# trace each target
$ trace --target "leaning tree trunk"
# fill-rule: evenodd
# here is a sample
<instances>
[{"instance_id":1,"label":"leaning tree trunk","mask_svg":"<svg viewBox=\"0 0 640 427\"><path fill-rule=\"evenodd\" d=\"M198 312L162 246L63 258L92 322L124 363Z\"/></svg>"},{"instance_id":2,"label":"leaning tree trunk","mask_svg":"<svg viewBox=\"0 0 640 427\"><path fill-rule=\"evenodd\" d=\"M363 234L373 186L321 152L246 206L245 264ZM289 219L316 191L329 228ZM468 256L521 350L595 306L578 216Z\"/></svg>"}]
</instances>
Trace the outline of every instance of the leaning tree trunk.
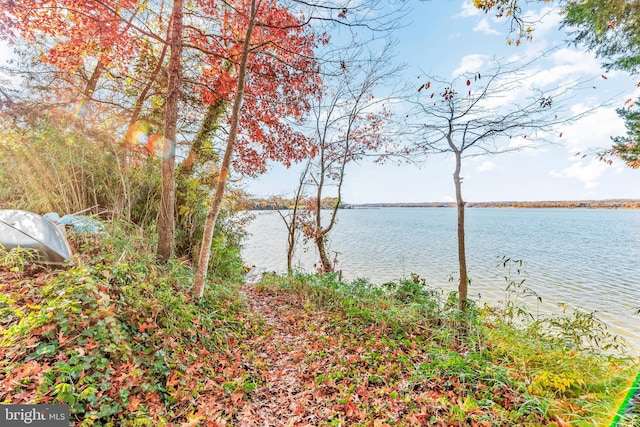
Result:
<instances>
[{"instance_id":1,"label":"leaning tree trunk","mask_svg":"<svg viewBox=\"0 0 640 427\"><path fill-rule=\"evenodd\" d=\"M322 267L322 273L326 273L333 272L334 268L333 264L329 258L327 254L325 243L325 234L323 234L316 238L315 241L319 254Z\"/></svg>"},{"instance_id":2,"label":"leaning tree trunk","mask_svg":"<svg viewBox=\"0 0 640 427\"><path fill-rule=\"evenodd\" d=\"M468 292L468 277L466 263L465 241L464 218L464 203L461 192L461 180L460 176L461 166L461 151L455 151L456 165L454 173L454 180L456 193L457 213L458 220L457 227L458 250L459 268L459 275L460 275L458 288L459 292L459 309L463 311L466 309L467 296Z\"/></svg>"},{"instance_id":3,"label":"leaning tree trunk","mask_svg":"<svg viewBox=\"0 0 640 427\"><path fill-rule=\"evenodd\" d=\"M163 156L161 169L162 173L162 184L161 201L158 222L158 238L157 255L162 261L166 261L173 255L175 240L175 151L178 110L178 103L180 92L182 73L181 64L183 12L182 13L183 0L174 0L172 15L172 28L170 42L171 55L168 70L168 84L165 115L165 123Z\"/></svg>"},{"instance_id":4,"label":"leaning tree trunk","mask_svg":"<svg viewBox=\"0 0 640 427\"><path fill-rule=\"evenodd\" d=\"M209 263L214 230L217 218L221 205L230 168L231 160L238 130L241 103L243 99L246 74L246 69L257 12L257 4L258 0L252 0L250 16L248 26L246 31L242 54L239 66L237 84L237 90L232 109L232 113L227 142L218 180L215 193L213 197L209 211L206 218L203 233L203 238L199 256L199 260L194 281L193 293L197 298L201 298L203 294L206 275Z\"/></svg>"}]
</instances>

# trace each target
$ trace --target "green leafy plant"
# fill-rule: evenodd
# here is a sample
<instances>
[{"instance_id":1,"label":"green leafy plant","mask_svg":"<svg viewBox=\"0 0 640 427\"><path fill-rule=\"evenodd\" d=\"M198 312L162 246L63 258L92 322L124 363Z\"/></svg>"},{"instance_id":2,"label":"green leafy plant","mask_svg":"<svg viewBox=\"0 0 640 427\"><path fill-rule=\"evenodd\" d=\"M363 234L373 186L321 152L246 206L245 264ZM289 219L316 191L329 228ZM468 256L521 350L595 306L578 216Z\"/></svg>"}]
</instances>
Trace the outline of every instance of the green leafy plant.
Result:
<instances>
[{"instance_id":1,"label":"green leafy plant","mask_svg":"<svg viewBox=\"0 0 640 427\"><path fill-rule=\"evenodd\" d=\"M7 268L11 271L15 272L23 270L26 267L32 264L38 257L37 253L32 249L18 247L7 251L0 243L0 266Z\"/></svg>"},{"instance_id":2,"label":"green leafy plant","mask_svg":"<svg viewBox=\"0 0 640 427\"><path fill-rule=\"evenodd\" d=\"M225 359L233 341L243 341L249 334L250 321L241 312L243 306L236 287L211 285L201 301L195 302L188 296L193 273L188 264L174 260L161 265L156 264L152 247L134 225L126 227L128 233L123 233L123 224L106 224L110 235L101 237L100 246L85 256L80 252L77 266L45 276L29 276L19 282L2 283L0 302L0 378L0 402L56 402L70 405L73 418L82 426L159 425L180 423L184 416L183 408L206 391L198 384L203 375L208 375L215 389L230 379L237 382L243 393L253 393L255 383L243 369L220 377L212 370L206 358ZM83 240L82 247L97 243L92 240ZM131 232L133 237L122 237Z\"/></svg>"},{"instance_id":3,"label":"green leafy plant","mask_svg":"<svg viewBox=\"0 0 640 427\"><path fill-rule=\"evenodd\" d=\"M531 312L527 303L532 297L538 305L542 302L542 298L532 289L525 285L527 273L524 269L524 261L519 259L514 259L506 256L502 256L498 265L504 272L503 279L506 284L505 291L505 302L502 308L501 318L511 323L524 320L528 321L535 320L536 316Z\"/></svg>"}]
</instances>

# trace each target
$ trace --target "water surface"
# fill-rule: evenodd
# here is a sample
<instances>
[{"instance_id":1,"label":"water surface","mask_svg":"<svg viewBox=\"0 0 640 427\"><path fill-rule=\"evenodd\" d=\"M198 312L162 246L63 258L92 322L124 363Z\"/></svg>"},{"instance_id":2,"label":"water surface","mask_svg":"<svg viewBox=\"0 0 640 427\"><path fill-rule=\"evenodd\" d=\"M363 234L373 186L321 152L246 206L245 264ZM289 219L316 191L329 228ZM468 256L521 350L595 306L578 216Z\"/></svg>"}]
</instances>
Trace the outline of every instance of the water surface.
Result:
<instances>
[{"instance_id":1,"label":"water surface","mask_svg":"<svg viewBox=\"0 0 640 427\"><path fill-rule=\"evenodd\" d=\"M576 209L529 209L473 208L466 210L466 237L468 270L472 282L469 292L470 297L492 302L505 300L505 269L497 266L502 256L524 260L525 284L544 299L540 311L560 311L559 303L589 311L597 310L600 318L606 321L612 331L625 335L640 351L640 315L635 314L640 306L640 210ZM330 250L346 280L361 277L380 283L416 274L426 279L428 284L455 291L457 274L456 210L451 208L381 208L340 210L338 222L331 236ZM255 218L247 227L250 235L245 242L243 257L247 264L279 272L286 271L286 227L276 211L255 211ZM295 264L301 269L313 271L317 256L314 248L300 244L296 253Z\"/></svg>"}]
</instances>

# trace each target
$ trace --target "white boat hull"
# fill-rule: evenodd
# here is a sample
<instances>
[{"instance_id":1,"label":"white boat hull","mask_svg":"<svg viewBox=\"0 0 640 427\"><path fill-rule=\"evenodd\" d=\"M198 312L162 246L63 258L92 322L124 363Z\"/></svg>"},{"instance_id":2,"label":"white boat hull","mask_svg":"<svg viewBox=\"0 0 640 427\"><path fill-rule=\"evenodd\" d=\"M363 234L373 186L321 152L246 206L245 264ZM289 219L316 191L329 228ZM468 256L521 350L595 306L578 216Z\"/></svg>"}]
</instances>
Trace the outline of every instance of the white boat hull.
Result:
<instances>
[{"instance_id":1,"label":"white boat hull","mask_svg":"<svg viewBox=\"0 0 640 427\"><path fill-rule=\"evenodd\" d=\"M7 251L18 247L35 251L38 257L35 261L42 264L61 265L70 261L72 252L63 228L40 215L30 212L18 210L0 210L0 244Z\"/></svg>"}]
</instances>

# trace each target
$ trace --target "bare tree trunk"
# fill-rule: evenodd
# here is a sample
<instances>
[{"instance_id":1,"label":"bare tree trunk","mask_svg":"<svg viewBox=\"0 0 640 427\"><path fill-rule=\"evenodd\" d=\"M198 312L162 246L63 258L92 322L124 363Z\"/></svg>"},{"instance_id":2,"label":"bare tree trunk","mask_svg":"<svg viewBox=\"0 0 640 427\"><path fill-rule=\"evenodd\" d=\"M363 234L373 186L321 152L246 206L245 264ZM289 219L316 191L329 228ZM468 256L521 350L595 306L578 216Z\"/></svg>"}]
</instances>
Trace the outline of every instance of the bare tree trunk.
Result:
<instances>
[{"instance_id":1,"label":"bare tree trunk","mask_svg":"<svg viewBox=\"0 0 640 427\"><path fill-rule=\"evenodd\" d=\"M93 95L97 86L97 83L104 69L104 64L100 61L98 61L88 81L83 95L84 101L89 101L93 99Z\"/></svg>"},{"instance_id":2,"label":"bare tree trunk","mask_svg":"<svg viewBox=\"0 0 640 427\"><path fill-rule=\"evenodd\" d=\"M295 239L296 237L295 228L297 225L297 202L294 207L294 211L292 215L292 221L288 229L287 257L287 271L290 276L293 269L293 258L295 250Z\"/></svg>"},{"instance_id":3,"label":"bare tree trunk","mask_svg":"<svg viewBox=\"0 0 640 427\"><path fill-rule=\"evenodd\" d=\"M91 102L99 80L105 68L102 62L98 60L90 76L87 81L83 92L81 92L81 99L78 103L78 109L76 114L77 118L85 124L85 120L89 112Z\"/></svg>"},{"instance_id":4,"label":"bare tree trunk","mask_svg":"<svg viewBox=\"0 0 640 427\"><path fill-rule=\"evenodd\" d=\"M459 269L459 275L460 275L458 288L459 292L459 302L458 306L460 310L464 311L466 307L468 288L468 277L466 263L465 240L464 217L465 212L464 207L464 202L462 198L460 173L461 169L461 151L455 151L456 165L454 173L454 180L456 192L457 214L458 219L457 228L458 247Z\"/></svg>"},{"instance_id":5,"label":"bare tree trunk","mask_svg":"<svg viewBox=\"0 0 640 427\"><path fill-rule=\"evenodd\" d=\"M333 265L330 260L326 250L325 237L331 229L333 225L333 216L332 221L326 228L322 227L321 219L322 203L322 197L325 179L325 153L324 148L321 148L320 153L320 160L321 170L318 183L316 183L317 187L315 213L316 211L315 222L315 235L314 240L319 254L321 266L321 273L333 272Z\"/></svg>"},{"instance_id":6,"label":"bare tree trunk","mask_svg":"<svg viewBox=\"0 0 640 427\"><path fill-rule=\"evenodd\" d=\"M319 254L321 267L321 273L333 272L333 266L326 251L326 245L325 236L331 229L333 225L333 216L331 223L325 228L322 227L322 198L325 180L326 168L325 148L321 143L320 152L320 160L319 158L320 171L318 179L313 179L316 183L316 197L314 210L315 214L314 235L313 239Z\"/></svg>"},{"instance_id":7,"label":"bare tree trunk","mask_svg":"<svg viewBox=\"0 0 640 427\"><path fill-rule=\"evenodd\" d=\"M207 215L203 232L203 237L194 284L193 293L195 297L201 298L203 294L206 275L209 263L211 247L215 225L222 201L229 172L230 165L238 130L240 110L243 99L246 73L246 69L257 12L258 5L257 4L259 0L251 0L251 11L243 45L243 49L239 67L237 85L237 91L232 109L232 114L227 143L214 196L211 203L211 206Z\"/></svg>"},{"instance_id":8,"label":"bare tree trunk","mask_svg":"<svg viewBox=\"0 0 640 427\"><path fill-rule=\"evenodd\" d=\"M299 226L299 212L301 208L301 203L303 199L305 183L311 164L311 158L307 162L305 167L300 176L298 186L293 200L294 204L291 214L288 216L283 213L282 210L286 209L286 205L281 207L276 204L277 211L287 226L287 271L290 276L293 270L293 259L295 248L297 233Z\"/></svg>"},{"instance_id":9,"label":"bare tree trunk","mask_svg":"<svg viewBox=\"0 0 640 427\"><path fill-rule=\"evenodd\" d=\"M168 84L165 117L164 143L162 165L162 185L161 202L158 223L158 241L157 254L162 261L168 260L173 254L175 242L175 151L178 108L182 76L181 54L182 50L183 0L174 0L172 15L172 28L170 42L171 55L169 63L168 76Z\"/></svg>"},{"instance_id":10,"label":"bare tree trunk","mask_svg":"<svg viewBox=\"0 0 640 427\"><path fill-rule=\"evenodd\" d=\"M320 237L315 240L320 254L321 262L323 266L323 272L333 272L335 269L335 263L330 260L325 245L326 236L330 233L335 225L338 211L342 202L342 187L344 182L345 172L351 145L350 138L350 132L357 116L353 110L350 116L346 134L346 140L338 177L337 198L330 217L329 224L323 230L321 227ZM320 224L320 211L321 203L319 200L318 211L318 224ZM362 92L357 98L362 99ZM324 173L321 182L324 183ZM320 190L318 195L320 198ZM354 105L354 110L357 108Z\"/></svg>"}]
</instances>

